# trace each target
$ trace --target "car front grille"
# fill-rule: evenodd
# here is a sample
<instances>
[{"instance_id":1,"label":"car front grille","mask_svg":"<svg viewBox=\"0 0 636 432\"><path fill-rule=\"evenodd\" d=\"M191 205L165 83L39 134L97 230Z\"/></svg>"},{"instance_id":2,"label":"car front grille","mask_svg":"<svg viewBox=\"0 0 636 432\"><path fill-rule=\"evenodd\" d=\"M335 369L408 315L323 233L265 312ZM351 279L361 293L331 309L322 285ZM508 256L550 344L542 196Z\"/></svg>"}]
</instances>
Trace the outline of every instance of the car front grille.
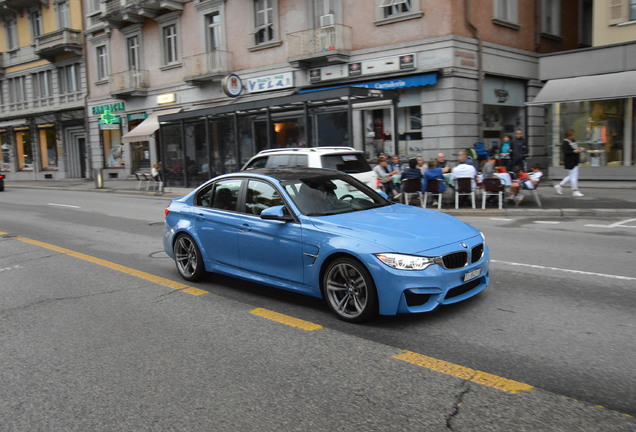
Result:
<instances>
[{"instance_id":1,"label":"car front grille","mask_svg":"<svg viewBox=\"0 0 636 432\"><path fill-rule=\"evenodd\" d=\"M484 244L482 243L472 248L471 255L471 263L474 263L478 261L483 257L484 251Z\"/></svg>"},{"instance_id":2,"label":"car front grille","mask_svg":"<svg viewBox=\"0 0 636 432\"><path fill-rule=\"evenodd\" d=\"M449 290L446 296L446 299L450 299L455 297L460 296L472 290L477 287L483 282L482 279L484 278L479 278L472 281L466 283L462 285L456 287Z\"/></svg>"},{"instance_id":3,"label":"car front grille","mask_svg":"<svg viewBox=\"0 0 636 432\"><path fill-rule=\"evenodd\" d=\"M442 257L443 264L446 269L455 269L460 268L465 266L467 262L468 256L467 252L461 251L462 252L457 252L446 255Z\"/></svg>"}]
</instances>

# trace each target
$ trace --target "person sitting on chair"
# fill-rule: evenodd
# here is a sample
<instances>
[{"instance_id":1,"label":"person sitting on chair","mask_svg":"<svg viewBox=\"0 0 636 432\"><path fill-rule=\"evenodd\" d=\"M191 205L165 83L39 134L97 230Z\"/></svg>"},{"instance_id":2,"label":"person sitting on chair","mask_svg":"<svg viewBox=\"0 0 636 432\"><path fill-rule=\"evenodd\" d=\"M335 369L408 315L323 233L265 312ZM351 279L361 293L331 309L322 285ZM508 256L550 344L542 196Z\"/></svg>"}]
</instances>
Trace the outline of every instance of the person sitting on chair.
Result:
<instances>
[{"instance_id":1,"label":"person sitting on chair","mask_svg":"<svg viewBox=\"0 0 636 432\"><path fill-rule=\"evenodd\" d=\"M440 193L439 198L445 192L446 188L446 184L444 180L444 176L443 169L438 167L438 163L436 159L431 159L428 164L429 168L425 172L422 181L422 186L421 190L423 195L427 190L427 186L430 181L438 181L438 192ZM438 204L434 200L433 205Z\"/></svg>"},{"instance_id":2,"label":"person sitting on chair","mask_svg":"<svg viewBox=\"0 0 636 432\"><path fill-rule=\"evenodd\" d=\"M514 180L510 186L512 195L511 196L514 201L518 203L523 200L523 195L519 194L521 189L532 190L536 188L541 179L543 175L540 165L535 164L531 173L526 173L520 168L517 173L518 176L516 180Z\"/></svg>"}]
</instances>

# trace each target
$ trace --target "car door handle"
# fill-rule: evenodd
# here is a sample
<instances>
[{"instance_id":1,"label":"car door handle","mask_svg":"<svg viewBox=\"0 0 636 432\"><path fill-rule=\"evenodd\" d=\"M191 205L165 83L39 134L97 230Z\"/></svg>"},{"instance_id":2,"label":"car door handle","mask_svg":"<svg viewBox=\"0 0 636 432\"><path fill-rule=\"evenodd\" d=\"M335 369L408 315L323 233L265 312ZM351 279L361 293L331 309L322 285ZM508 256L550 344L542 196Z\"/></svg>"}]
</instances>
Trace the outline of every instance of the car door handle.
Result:
<instances>
[{"instance_id":1,"label":"car door handle","mask_svg":"<svg viewBox=\"0 0 636 432\"><path fill-rule=\"evenodd\" d=\"M248 232L252 231L252 227L248 224L246 223L239 225L239 229L242 231Z\"/></svg>"},{"instance_id":2,"label":"car door handle","mask_svg":"<svg viewBox=\"0 0 636 432\"><path fill-rule=\"evenodd\" d=\"M195 213L197 221L203 221L204 219L204 214L202 213Z\"/></svg>"}]
</instances>

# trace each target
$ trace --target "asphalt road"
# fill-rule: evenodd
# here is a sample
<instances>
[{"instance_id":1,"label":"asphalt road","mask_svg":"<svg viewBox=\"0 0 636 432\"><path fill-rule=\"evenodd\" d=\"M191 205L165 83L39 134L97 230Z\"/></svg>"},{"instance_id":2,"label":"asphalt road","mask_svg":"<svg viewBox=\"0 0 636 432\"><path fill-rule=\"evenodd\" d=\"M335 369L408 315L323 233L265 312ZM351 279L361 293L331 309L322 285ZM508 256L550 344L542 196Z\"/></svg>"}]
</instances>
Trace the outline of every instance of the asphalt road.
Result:
<instances>
[{"instance_id":1,"label":"asphalt road","mask_svg":"<svg viewBox=\"0 0 636 432\"><path fill-rule=\"evenodd\" d=\"M364 325L351 325L335 319L320 301L213 274L195 286L210 293L196 297L90 259L100 259L171 281L182 282L161 247L163 211L169 201L160 197L134 197L112 194L19 189L0 193L0 246L0 386L0 423L6 431L115 430L538 430L636 431L636 315L636 221L609 219L466 218L485 233L492 251L492 285L475 299L427 315L383 317ZM405 350L533 386L534 390L511 394L458 377L457 372L442 373L396 359ZM254 315L254 308L264 308L321 325L321 330L308 332ZM49 244L66 250L50 250Z\"/></svg>"}]
</instances>

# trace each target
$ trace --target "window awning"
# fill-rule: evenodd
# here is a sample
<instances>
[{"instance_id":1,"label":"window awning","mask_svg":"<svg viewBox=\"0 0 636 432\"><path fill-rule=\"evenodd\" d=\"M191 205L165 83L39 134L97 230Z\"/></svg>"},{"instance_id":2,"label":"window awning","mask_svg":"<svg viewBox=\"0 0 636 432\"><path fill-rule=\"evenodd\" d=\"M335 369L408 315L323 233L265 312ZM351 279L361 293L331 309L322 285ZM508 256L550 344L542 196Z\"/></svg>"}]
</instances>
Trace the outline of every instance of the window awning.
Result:
<instances>
[{"instance_id":1,"label":"window awning","mask_svg":"<svg viewBox=\"0 0 636 432\"><path fill-rule=\"evenodd\" d=\"M636 71L625 71L616 73L585 76L570 78L549 80L532 102L528 102L527 105L538 105L565 102L576 102L593 100L614 99L636 97Z\"/></svg>"},{"instance_id":2,"label":"window awning","mask_svg":"<svg viewBox=\"0 0 636 432\"><path fill-rule=\"evenodd\" d=\"M169 109L155 111L132 130L122 136L121 141L130 143L131 142L149 141L152 135L159 127L158 117L162 115L173 114L181 111L181 108L175 108Z\"/></svg>"}]
</instances>

